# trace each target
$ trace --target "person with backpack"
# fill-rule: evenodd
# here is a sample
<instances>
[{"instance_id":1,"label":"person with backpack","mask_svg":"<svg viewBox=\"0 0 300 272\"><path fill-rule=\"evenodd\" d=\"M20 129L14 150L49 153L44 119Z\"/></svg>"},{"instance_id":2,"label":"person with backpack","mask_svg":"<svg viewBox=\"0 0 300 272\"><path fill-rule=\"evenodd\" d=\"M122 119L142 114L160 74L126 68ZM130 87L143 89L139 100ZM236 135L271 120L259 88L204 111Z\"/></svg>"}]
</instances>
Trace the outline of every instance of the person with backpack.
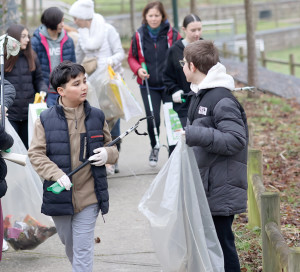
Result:
<instances>
[{"instance_id":1,"label":"person with backpack","mask_svg":"<svg viewBox=\"0 0 300 272\"><path fill-rule=\"evenodd\" d=\"M181 37L177 30L171 27L170 23L168 22L166 12L162 3L158 1L147 3L143 10L142 15L143 18L142 25L133 36L130 47L128 57L128 62L131 69L137 77L137 82L139 85L147 117L152 115L148 101L148 97L145 82L145 77L148 80L153 110L158 136L159 136L160 112L161 102L164 102L164 94L165 86L163 80L163 72L165 65L165 60L168 50L174 42L181 38ZM153 120L149 119L147 120L148 132L152 148L149 158L149 166L154 167L157 165L159 149L155 148L157 143L156 142L154 130ZM146 63L147 71L142 67L142 63Z\"/></svg>"},{"instance_id":2,"label":"person with backpack","mask_svg":"<svg viewBox=\"0 0 300 272\"><path fill-rule=\"evenodd\" d=\"M174 43L170 49L168 53L166 64L163 76L164 82L166 89L167 95L172 95L173 108L177 113L183 128L186 126L187 115L189 103L189 98L187 95L184 99L187 101L183 102L182 99L182 94L187 94L191 91L190 87L190 83L187 81L182 68L179 61L183 59L183 52L185 47L189 44L193 42L201 39L202 33L202 24L201 20L197 15L193 14L189 14L183 19L182 29L185 34L185 38L179 40Z\"/></svg>"}]
</instances>

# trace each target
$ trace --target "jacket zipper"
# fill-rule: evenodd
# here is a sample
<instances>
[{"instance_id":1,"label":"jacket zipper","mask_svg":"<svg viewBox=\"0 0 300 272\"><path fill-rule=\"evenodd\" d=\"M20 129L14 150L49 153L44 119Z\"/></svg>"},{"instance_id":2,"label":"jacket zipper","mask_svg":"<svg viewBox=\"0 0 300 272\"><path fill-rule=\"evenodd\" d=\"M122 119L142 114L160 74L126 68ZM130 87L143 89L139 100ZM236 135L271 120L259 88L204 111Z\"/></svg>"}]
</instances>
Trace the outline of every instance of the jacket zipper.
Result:
<instances>
[{"instance_id":1,"label":"jacket zipper","mask_svg":"<svg viewBox=\"0 0 300 272\"><path fill-rule=\"evenodd\" d=\"M86 157L86 153L87 143L87 139L88 138L84 137L84 146L83 155L83 159L87 158Z\"/></svg>"}]
</instances>

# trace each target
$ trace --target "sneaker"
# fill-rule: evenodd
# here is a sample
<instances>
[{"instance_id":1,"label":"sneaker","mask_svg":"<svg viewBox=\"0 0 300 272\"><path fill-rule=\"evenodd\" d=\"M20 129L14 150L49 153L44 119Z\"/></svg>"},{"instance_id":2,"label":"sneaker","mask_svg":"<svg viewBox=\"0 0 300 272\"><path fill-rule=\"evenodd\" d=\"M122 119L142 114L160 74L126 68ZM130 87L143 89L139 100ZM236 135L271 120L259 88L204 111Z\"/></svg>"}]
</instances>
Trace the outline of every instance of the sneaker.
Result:
<instances>
[{"instance_id":1,"label":"sneaker","mask_svg":"<svg viewBox=\"0 0 300 272\"><path fill-rule=\"evenodd\" d=\"M156 167L158 159L159 149L157 148L153 148L150 154L149 159L149 165L152 167Z\"/></svg>"},{"instance_id":2,"label":"sneaker","mask_svg":"<svg viewBox=\"0 0 300 272\"><path fill-rule=\"evenodd\" d=\"M9 247L8 246L7 242L3 239L3 241L2 252L7 251Z\"/></svg>"},{"instance_id":3,"label":"sneaker","mask_svg":"<svg viewBox=\"0 0 300 272\"><path fill-rule=\"evenodd\" d=\"M118 163L115 163L114 167L115 165L114 173L119 173L120 171L119 170Z\"/></svg>"}]
</instances>

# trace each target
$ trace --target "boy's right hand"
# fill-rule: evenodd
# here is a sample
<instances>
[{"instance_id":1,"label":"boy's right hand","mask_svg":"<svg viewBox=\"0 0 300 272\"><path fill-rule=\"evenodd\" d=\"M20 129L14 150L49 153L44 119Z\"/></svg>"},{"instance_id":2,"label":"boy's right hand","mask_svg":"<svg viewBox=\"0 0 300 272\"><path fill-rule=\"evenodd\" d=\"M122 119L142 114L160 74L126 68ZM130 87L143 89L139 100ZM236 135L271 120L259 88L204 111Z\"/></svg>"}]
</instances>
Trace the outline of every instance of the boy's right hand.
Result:
<instances>
[{"instance_id":1,"label":"boy's right hand","mask_svg":"<svg viewBox=\"0 0 300 272\"><path fill-rule=\"evenodd\" d=\"M57 182L61 187L65 187L66 190L70 190L71 186L71 182L68 176L67 175L63 175L62 177L57 180Z\"/></svg>"}]
</instances>

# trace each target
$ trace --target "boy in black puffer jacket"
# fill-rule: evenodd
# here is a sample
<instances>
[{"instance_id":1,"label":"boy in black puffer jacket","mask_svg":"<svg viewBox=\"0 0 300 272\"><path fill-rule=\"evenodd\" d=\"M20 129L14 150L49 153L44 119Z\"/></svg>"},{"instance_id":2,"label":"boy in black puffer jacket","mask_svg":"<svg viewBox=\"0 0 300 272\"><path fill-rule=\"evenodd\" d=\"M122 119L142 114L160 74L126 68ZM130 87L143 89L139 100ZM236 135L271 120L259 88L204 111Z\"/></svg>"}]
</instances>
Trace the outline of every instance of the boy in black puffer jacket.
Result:
<instances>
[{"instance_id":1,"label":"boy in black puffer jacket","mask_svg":"<svg viewBox=\"0 0 300 272\"><path fill-rule=\"evenodd\" d=\"M232 231L232 224L235 215L246 211L247 201L247 156L248 130L245 112L240 104L231 92L234 88L234 79L226 73L226 69L219 61L218 50L211 41L202 40L189 44L184 51L183 68L187 81L191 83L191 100L188 112L188 118L185 132L187 145L192 146L194 151L217 233L224 255L225 272L240 272L240 265L234 241L234 235Z\"/></svg>"}]
</instances>

